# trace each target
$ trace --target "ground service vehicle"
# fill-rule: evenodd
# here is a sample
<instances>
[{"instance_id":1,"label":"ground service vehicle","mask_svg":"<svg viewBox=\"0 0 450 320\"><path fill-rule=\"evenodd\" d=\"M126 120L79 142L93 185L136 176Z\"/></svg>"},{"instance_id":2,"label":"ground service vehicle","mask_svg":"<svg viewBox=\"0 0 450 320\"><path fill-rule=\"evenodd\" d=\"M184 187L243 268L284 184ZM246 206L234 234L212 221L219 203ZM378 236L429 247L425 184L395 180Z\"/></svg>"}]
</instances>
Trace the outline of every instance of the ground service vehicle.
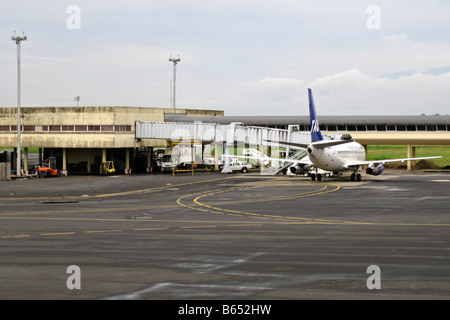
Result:
<instances>
[{"instance_id":1,"label":"ground service vehicle","mask_svg":"<svg viewBox=\"0 0 450 320\"><path fill-rule=\"evenodd\" d=\"M161 159L161 171L164 172L168 172L173 170L174 168L174 166L172 160L172 156L169 154L164 154Z\"/></svg>"},{"instance_id":2,"label":"ground service vehicle","mask_svg":"<svg viewBox=\"0 0 450 320\"><path fill-rule=\"evenodd\" d=\"M37 174L38 178L51 177L55 177L59 175L59 172L57 168L56 170L56 158L54 157L49 157L48 160L47 166L39 167L37 170Z\"/></svg>"},{"instance_id":3,"label":"ground service vehicle","mask_svg":"<svg viewBox=\"0 0 450 320\"><path fill-rule=\"evenodd\" d=\"M233 172L236 171L240 171L244 173L248 172L253 166L254 165L245 162L239 161L235 161L230 164L230 168Z\"/></svg>"},{"instance_id":4,"label":"ground service vehicle","mask_svg":"<svg viewBox=\"0 0 450 320\"><path fill-rule=\"evenodd\" d=\"M106 161L102 163L100 169L100 174L103 175L110 175L115 173L115 170L113 161Z\"/></svg>"}]
</instances>

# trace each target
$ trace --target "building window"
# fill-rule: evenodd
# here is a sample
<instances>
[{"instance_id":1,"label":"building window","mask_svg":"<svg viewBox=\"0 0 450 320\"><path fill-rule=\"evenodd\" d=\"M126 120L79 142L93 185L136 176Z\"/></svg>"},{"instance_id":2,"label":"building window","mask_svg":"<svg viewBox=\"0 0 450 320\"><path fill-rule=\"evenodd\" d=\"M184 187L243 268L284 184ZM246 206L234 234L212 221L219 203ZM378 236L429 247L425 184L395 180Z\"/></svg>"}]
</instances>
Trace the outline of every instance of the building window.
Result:
<instances>
[{"instance_id":1,"label":"building window","mask_svg":"<svg viewBox=\"0 0 450 320\"><path fill-rule=\"evenodd\" d=\"M87 126L85 125L76 125L75 127L75 131L80 131L78 132L87 131Z\"/></svg>"},{"instance_id":2,"label":"building window","mask_svg":"<svg viewBox=\"0 0 450 320\"><path fill-rule=\"evenodd\" d=\"M366 126L364 125L358 125L357 127L357 131L366 131Z\"/></svg>"},{"instance_id":3,"label":"building window","mask_svg":"<svg viewBox=\"0 0 450 320\"><path fill-rule=\"evenodd\" d=\"M74 126L72 125L62 125L61 127L61 131L74 131Z\"/></svg>"},{"instance_id":4,"label":"building window","mask_svg":"<svg viewBox=\"0 0 450 320\"><path fill-rule=\"evenodd\" d=\"M31 132L35 131L35 126L31 126L27 125L25 126L23 126L23 131Z\"/></svg>"},{"instance_id":5,"label":"building window","mask_svg":"<svg viewBox=\"0 0 450 320\"><path fill-rule=\"evenodd\" d=\"M131 125L115 125L114 131L119 132L127 132L131 131Z\"/></svg>"},{"instance_id":6,"label":"building window","mask_svg":"<svg viewBox=\"0 0 450 320\"><path fill-rule=\"evenodd\" d=\"M47 126L49 127L49 131L55 132L60 131L61 131L61 126L59 125L49 125L51 126Z\"/></svg>"},{"instance_id":7,"label":"building window","mask_svg":"<svg viewBox=\"0 0 450 320\"><path fill-rule=\"evenodd\" d=\"M114 131L114 126L112 125L105 125L101 126L101 131Z\"/></svg>"},{"instance_id":8,"label":"building window","mask_svg":"<svg viewBox=\"0 0 450 320\"><path fill-rule=\"evenodd\" d=\"M88 127L88 131L100 131L100 126L90 125Z\"/></svg>"},{"instance_id":9,"label":"building window","mask_svg":"<svg viewBox=\"0 0 450 320\"><path fill-rule=\"evenodd\" d=\"M394 125L387 125L387 129L385 130L390 131L396 131L396 126Z\"/></svg>"}]
</instances>

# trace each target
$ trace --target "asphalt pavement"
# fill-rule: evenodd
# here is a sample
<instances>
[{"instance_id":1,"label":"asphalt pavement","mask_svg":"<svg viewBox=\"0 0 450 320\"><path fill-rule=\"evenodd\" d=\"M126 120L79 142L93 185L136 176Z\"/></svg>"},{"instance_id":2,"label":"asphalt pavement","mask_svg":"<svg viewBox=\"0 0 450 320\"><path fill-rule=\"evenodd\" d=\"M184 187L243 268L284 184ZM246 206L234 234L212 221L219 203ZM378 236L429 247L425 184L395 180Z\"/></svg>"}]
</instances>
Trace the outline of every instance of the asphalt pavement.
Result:
<instances>
[{"instance_id":1,"label":"asphalt pavement","mask_svg":"<svg viewBox=\"0 0 450 320\"><path fill-rule=\"evenodd\" d=\"M0 299L209 299L219 300L232 299L450 299L450 293L450 174L439 172L411 172L389 170L381 176L363 176L363 182L350 182L348 177L330 178L318 183L299 176L262 176L255 172L244 174L196 173L193 177L188 173L110 176L73 176L0 182Z\"/></svg>"}]
</instances>

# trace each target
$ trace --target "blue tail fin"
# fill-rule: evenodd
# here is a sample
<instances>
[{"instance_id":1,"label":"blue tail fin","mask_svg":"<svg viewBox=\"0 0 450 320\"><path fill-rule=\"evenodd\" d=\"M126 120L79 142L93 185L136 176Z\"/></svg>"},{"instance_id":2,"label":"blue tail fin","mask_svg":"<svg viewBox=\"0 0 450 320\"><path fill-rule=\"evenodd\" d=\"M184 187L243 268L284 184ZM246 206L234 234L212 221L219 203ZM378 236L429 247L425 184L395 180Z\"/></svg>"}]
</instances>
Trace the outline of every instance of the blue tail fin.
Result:
<instances>
[{"instance_id":1,"label":"blue tail fin","mask_svg":"<svg viewBox=\"0 0 450 320\"><path fill-rule=\"evenodd\" d=\"M323 140L323 137L320 131L320 128L316 113L313 97L311 89L308 89L309 102L310 116L311 139L311 142L315 142Z\"/></svg>"}]
</instances>

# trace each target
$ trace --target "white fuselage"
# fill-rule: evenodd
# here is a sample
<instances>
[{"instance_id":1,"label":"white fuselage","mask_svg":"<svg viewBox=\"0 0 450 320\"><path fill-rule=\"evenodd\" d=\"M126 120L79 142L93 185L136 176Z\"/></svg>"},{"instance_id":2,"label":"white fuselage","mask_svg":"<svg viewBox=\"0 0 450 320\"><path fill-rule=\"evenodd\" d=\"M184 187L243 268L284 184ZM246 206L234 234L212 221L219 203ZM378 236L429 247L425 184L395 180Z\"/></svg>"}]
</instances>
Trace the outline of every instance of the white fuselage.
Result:
<instances>
[{"instance_id":1,"label":"white fuselage","mask_svg":"<svg viewBox=\"0 0 450 320\"><path fill-rule=\"evenodd\" d=\"M325 148L316 148L313 143L308 146L309 156L312 163L317 167L324 170L331 171L342 171L349 170L348 164L354 161L365 161L366 153L363 146L356 142L350 142L343 144L329 147Z\"/></svg>"}]
</instances>

